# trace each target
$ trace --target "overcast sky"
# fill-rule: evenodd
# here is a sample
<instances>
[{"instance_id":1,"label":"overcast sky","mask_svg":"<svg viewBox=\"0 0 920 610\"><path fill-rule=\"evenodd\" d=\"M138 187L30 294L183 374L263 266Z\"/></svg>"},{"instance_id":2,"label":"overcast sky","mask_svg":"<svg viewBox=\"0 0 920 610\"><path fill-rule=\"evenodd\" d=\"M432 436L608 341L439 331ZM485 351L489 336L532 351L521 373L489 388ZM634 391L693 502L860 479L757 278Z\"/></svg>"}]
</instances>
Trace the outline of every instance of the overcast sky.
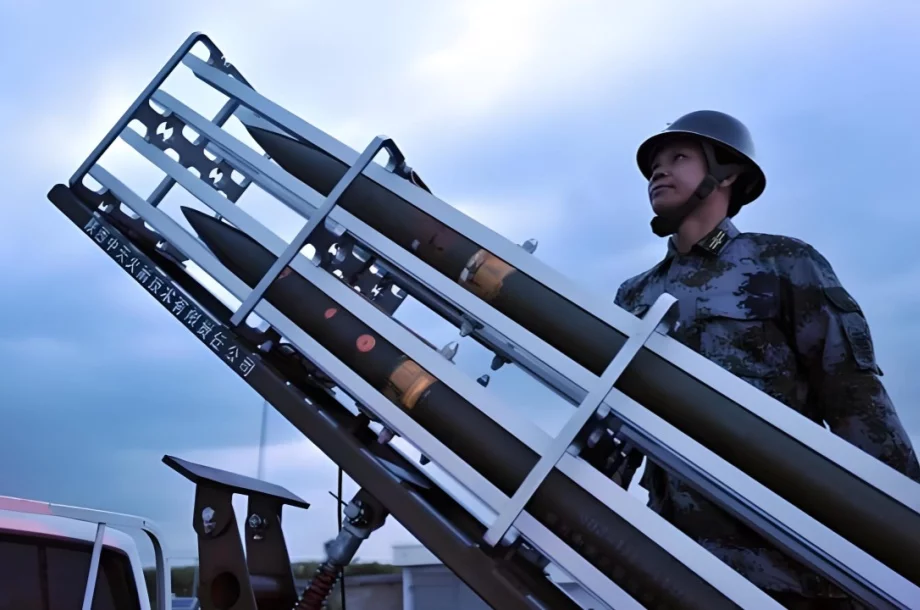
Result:
<instances>
[{"instance_id":1,"label":"overcast sky","mask_svg":"<svg viewBox=\"0 0 920 610\"><path fill-rule=\"evenodd\" d=\"M914 0L775 0L739 3L724 1L634 3L585 0L346 2L281 1L221 2L219 8L179 9L186 2L61 2L0 0L0 123L4 213L0 228L0 409L0 493L142 514L162 524L175 555L192 555L196 547L190 526L193 486L159 462L165 453L254 476L262 401L149 298L44 198L51 185L65 181L190 32L204 30L261 93L359 150L380 132L395 137L408 159L440 197L517 243L532 237L540 240L536 256L611 301L620 282L657 262L666 246L648 230L649 209L634 153L640 141L686 111L709 107L733 113L751 126L769 182L764 196L737 219L741 230L787 234L811 242L828 258L869 318L887 388L912 436L920 438L920 377L916 376L920 268L913 243L920 219L913 165L920 151L918 70L920 7ZM335 532L335 465L276 415L270 419L266 475L314 504L304 515L290 511L287 539L293 555L317 557ZM567 407L504 368L489 387L521 412L538 413L548 430L558 424ZM412 538L393 522L364 544L360 558L389 561L392 545ZM476 376L488 370L489 354L464 341L457 363ZM258 211L288 238L297 230L272 212ZM147 191L156 183L125 161L125 171ZM423 329L438 344L452 337L429 323Z\"/></svg>"}]
</instances>

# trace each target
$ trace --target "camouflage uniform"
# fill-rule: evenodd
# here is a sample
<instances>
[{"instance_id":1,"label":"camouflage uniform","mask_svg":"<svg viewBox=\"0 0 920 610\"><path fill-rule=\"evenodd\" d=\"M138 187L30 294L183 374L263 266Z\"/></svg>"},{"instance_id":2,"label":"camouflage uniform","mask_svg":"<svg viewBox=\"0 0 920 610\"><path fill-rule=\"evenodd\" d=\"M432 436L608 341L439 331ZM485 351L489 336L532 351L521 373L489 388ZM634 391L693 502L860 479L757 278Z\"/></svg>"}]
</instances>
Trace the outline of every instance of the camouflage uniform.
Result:
<instances>
[{"instance_id":1,"label":"camouflage uniform","mask_svg":"<svg viewBox=\"0 0 920 610\"><path fill-rule=\"evenodd\" d=\"M728 218L683 256L669 239L668 255L652 269L624 282L617 292L616 304L641 316L664 291L679 299L680 323L671 336L822 426L825 421L834 433L919 482L920 465L880 378L869 329L859 306L840 283L828 262L810 245L788 237L740 232ZM780 553L759 535L654 464L648 463L640 484L649 491L649 507L765 591L796 593L805 597L844 597L834 586Z\"/></svg>"}]
</instances>

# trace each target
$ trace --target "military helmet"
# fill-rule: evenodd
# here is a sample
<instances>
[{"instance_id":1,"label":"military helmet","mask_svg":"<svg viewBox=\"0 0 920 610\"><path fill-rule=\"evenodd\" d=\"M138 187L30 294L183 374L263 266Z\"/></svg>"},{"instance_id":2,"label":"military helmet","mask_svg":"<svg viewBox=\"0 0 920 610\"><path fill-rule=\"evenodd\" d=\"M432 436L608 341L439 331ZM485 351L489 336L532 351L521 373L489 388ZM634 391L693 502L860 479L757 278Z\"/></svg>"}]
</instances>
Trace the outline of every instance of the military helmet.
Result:
<instances>
[{"instance_id":1,"label":"military helmet","mask_svg":"<svg viewBox=\"0 0 920 610\"><path fill-rule=\"evenodd\" d=\"M762 170L756 161L755 147L749 130L741 121L725 113L708 110L702 110L685 114L669 125L662 131L646 139L639 147L637 153L637 160L640 170L648 181L652 176L651 165L652 159L658 147L666 140L679 136L698 138L711 144L715 150L716 159L725 156L731 157L721 163L736 163L744 167L733 185L730 215L734 216L742 206L757 199L765 189L766 179ZM714 172L716 168L710 166L709 171ZM713 160L709 159L712 166Z\"/></svg>"}]
</instances>

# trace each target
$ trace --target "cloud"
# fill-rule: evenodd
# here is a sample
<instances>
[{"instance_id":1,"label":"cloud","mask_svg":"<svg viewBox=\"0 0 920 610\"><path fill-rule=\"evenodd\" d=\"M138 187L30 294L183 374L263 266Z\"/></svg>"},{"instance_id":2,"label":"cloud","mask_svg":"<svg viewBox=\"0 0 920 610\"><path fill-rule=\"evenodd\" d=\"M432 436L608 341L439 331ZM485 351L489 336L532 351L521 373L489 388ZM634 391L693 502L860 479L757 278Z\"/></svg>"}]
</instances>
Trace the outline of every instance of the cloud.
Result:
<instances>
[{"instance_id":1,"label":"cloud","mask_svg":"<svg viewBox=\"0 0 920 610\"><path fill-rule=\"evenodd\" d=\"M60 361L76 359L81 353L78 346L74 343L47 336L28 336L30 337L13 338L0 340L0 351L11 353L16 353L19 357L35 361Z\"/></svg>"},{"instance_id":2,"label":"cloud","mask_svg":"<svg viewBox=\"0 0 920 610\"><path fill-rule=\"evenodd\" d=\"M435 107L467 115L480 116L494 110L496 106L521 88L534 61L541 56L542 36L552 25L552 18L558 16L562 7L557 3L541 1L533 2L512 1L499 3L474 1L448 9L445 21L463 24L460 32L447 36L448 43L423 55L409 66L408 73L418 86L427 89Z\"/></svg>"},{"instance_id":3,"label":"cloud","mask_svg":"<svg viewBox=\"0 0 920 610\"><path fill-rule=\"evenodd\" d=\"M427 96L427 106L458 120L492 121L511 112L529 115L545 112L547 107L577 103L580 95L599 94L599 87L612 83L622 83L631 76L665 68L672 63L675 49L692 54L710 54L715 47L692 43L698 40L698 32L712 22L714 15L732 6L724 2L695 3L692 7L678 2L626 5L596 1L571 3L548 0L533 2L510 0L498 3L481 0L455 6L438 23L462 24L458 32L449 32L438 47L419 57L408 70L409 84ZM750 3L746 6L746 28L725 28L720 33L726 45L734 45L743 38L747 52L769 40L786 39L799 26L830 17L829 9L838 8L827 2L809 3L777 2L769 5Z\"/></svg>"}]
</instances>

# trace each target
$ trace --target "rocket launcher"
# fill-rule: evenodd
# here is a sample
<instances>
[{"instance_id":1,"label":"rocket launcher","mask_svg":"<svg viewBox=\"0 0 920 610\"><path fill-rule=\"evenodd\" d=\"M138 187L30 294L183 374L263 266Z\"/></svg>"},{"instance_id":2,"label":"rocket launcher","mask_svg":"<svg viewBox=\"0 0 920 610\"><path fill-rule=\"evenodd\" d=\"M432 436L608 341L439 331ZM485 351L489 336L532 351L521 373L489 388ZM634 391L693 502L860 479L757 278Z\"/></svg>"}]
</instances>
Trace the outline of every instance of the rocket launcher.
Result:
<instances>
[{"instance_id":1,"label":"rocket launcher","mask_svg":"<svg viewBox=\"0 0 920 610\"><path fill-rule=\"evenodd\" d=\"M915 608L920 593L920 486L668 337L675 300L666 294L640 318L589 295L534 256L532 244L516 245L434 196L390 137L380 136L359 153L258 93L206 35L195 34L188 38L68 181L48 193L54 204L211 351L353 478L387 516L400 522L488 603L497 608L578 608L552 581L546 566L566 572L594 600L592 608L779 608L768 596L648 509L611 479L599 451L622 457L627 445L638 449L799 560L872 608ZM448 348L440 350L393 315L409 296L495 354L493 370L509 362L573 405L570 418L553 437L528 420L526 406L502 399L452 364ZM130 149L160 175L159 185L145 197L110 170L108 157L115 142ZM259 191L264 201L282 204L304 222L292 240L284 239L239 203ZM175 75L193 75L210 96L221 94L225 102L211 120L169 91ZM255 315L267 329L251 325Z\"/></svg>"}]
</instances>

